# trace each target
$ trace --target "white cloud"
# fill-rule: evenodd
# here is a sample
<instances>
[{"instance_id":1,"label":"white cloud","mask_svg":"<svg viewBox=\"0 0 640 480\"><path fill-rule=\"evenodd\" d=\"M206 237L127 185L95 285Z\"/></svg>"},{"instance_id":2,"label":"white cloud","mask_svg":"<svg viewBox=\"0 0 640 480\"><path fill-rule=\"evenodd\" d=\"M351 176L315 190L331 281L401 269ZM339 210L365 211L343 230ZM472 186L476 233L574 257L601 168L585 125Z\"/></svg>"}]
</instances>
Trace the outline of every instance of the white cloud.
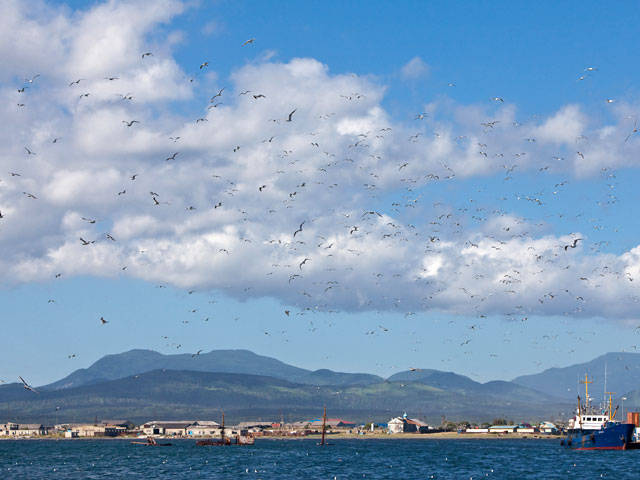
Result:
<instances>
[{"instance_id":1,"label":"white cloud","mask_svg":"<svg viewBox=\"0 0 640 480\"><path fill-rule=\"evenodd\" d=\"M413 80L427 75L429 71L429 67L420 57L416 56L404 65L401 70L401 74L403 78Z\"/></svg>"},{"instance_id":2,"label":"white cloud","mask_svg":"<svg viewBox=\"0 0 640 480\"><path fill-rule=\"evenodd\" d=\"M361 76L332 74L326 65L309 58L247 64L234 72L220 100L223 104L191 116L171 112L170 101L193 101L194 85L171 56L169 39L149 46L148 33L183 10L180 3L169 1L147 8L147 3L109 1L77 16L42 6L47 15L30 17L19 2L2 4L4 27L26 24L25 35L10 39L24 58L20 65L11 50L0 47L0 56L12 72L0 86L3 150L0 154L0 248L4 252L0 264L6 278L29 282L55 274L124 275L191 288L221 289L236 297L271 296L305 307L324 309L438 309L456 313L485 315L491 313L633 316L636 303L640 254L635 249L618 256L588 253L581 242L574 248L563 247L582 234L549 234L514 213L458 210L445 206L435 208L428 188L437 183L455 184L460 177L505 175L548 168L567 174L588 175L606 166L637 166L638 139L623 140L631 129L621 112L616 124L593 127L578 106L565 106L548 118L518 123L516 106L459 105L447 100L427 106L431 115L423 121L396 122L382 106L385 87ZM25 67L43 74L23 96L25 108L15 108L17 92L8 78L22 75ZM426 73L424 61L415 58L406 67L409 76ZM79 85L67 86L75 78L84 78ZM134 100L124 100L116 94L130 94ZM148 48L154 56L140 58ZM96 242L82 246L79 238ZM37 155L26 155L25 144ZM123 121L139 120L129 128Z\"/></svg>"}]
</instances>

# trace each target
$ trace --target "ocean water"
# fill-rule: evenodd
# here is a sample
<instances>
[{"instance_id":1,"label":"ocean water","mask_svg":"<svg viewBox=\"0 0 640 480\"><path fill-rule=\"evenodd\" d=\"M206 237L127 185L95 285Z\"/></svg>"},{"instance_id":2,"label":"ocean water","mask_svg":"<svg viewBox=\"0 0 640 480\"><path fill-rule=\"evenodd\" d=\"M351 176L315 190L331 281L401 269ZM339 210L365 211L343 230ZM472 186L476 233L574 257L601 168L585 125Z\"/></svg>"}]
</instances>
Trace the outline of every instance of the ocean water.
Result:
<instances>
[{"instance_id":1,"label":"ocean water","mask_svg":"<svg viewBox=\"0 0 640 480\"><path fill-rule=\"evenodd\" d=\"M128 440L26 441L0 441L0 479L132 479L139 478L162 479L465 479L614 479L639 478L640 451L572 451L561 447L558 440L480 439L476 440L334 440L332 445L319 448L314 440L280 440L258 439L254 446L196 447L193 440L176 440L171 447L150 447L131 445Z\"/></svg>"}]
</instances>

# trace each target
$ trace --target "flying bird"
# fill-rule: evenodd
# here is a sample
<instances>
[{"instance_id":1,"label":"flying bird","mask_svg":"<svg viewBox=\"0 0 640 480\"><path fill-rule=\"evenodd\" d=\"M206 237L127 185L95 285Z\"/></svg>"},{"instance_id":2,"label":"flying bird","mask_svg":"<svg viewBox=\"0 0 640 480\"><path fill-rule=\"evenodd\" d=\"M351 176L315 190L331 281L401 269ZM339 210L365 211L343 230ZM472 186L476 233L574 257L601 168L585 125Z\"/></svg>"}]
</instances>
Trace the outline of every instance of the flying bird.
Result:
<instances>
[{"instance_id":1,"label":"flying bird","mask_svg":"<svg viewBox=\"0 0 640 480\"><path fill-rule=\"evenodd\" d=\"M222 93L225 89L226 88L223 88L219 90L217 94L212 97L211 96L210 103L213 103L214 99L218 97L221 97Z\"/></svg>"},{"instance_id":2,"label":"flying bird","mask_svg":"<svg viewBox=\"0 0 640 480\"><path fill-rule=\"evenodd\" d=\"M139 121L135 120L127 121L123 120L122 123L126 124L127 127L131 127L134 123L140 123Z\"/></svg>"},{"instance_id":3,"label":"flying bird","mask_svg":"<svg viewBox=\"0 0 640 480\"><path fill-rule=\"evenodd\" d=\"M175 160L176 156L180 153L178 152L173 153L171 156L170 156L165 159L165 161L174 160Z\"/></svg>"},{"instance_id":4,"label":"flying bird","mask_svg":"<svg viewBox=\"0 0 640 480\"><path fill-rule=\"evenodd\" d=\"M100 318L100 321L102 325L109 323L102 315Z\"/></svg>"},{"instance_id":5,"label":"flying bird","mask_svg":"<svg viewBox=\"0 0 640 480\"><path fill-rule=\"evenodd\" d=\"M146 52L142 54L141 58L143 59L147 56L153 56L153 53L151 52Z\"/></svg>"},{"instance_id":6,"label":"flying bird","mask_svg":"<svg viewBox=\"0 0 640 480\"><path fill-rule=\"evenodd\" d=\"M571 244L565 245L564 244L564 249L566 252L568 248L575 248L577 247L577 243L583 239L581 238L575 238Z\"/></svg>"},{"instance_id":7,"label":"flying bird","mask_svg":"<svg viewBox=\"0 0 640 480\"><path fill-rule=\"evenodd\" d=\"M249 44L253 44L255 42L255 38L251 38L247 40L240 46L244 46Z\"/></svg>"},{"instance_id":8,"label":"flying bird","mask_svg":"<svg viewBox=\"0 0 640 480\"><path fill-rule=\"evenodd\" d=\"M299 233L303 231L303 228L302 228L305 222L304 220L300 225L298 229L293 233L293 237L294 237Z\"/></svg>"},{"instance_id":9,"label":"flying bird","mask_svg":"<svg viewBox=\"0 0 640 480\"><path fill-rule=\"evenodd\" d=\"M31 386L20 376L17 378L19 378L23 385L24 389L28 390L34 393L39 393L36 389Z\"/></svg>"},{"instance_id":10,"label":"flying bird","mask_svg":"<svg viewBox=\"0 0 640 480\"><path fill-rule=\"evenodd\" d=\"M294 110L290 112L286 121L289 122L293 121L292 120L292 117L294 113L295 113L297 109L294 109Z\"/></svg>"}]
</instances>

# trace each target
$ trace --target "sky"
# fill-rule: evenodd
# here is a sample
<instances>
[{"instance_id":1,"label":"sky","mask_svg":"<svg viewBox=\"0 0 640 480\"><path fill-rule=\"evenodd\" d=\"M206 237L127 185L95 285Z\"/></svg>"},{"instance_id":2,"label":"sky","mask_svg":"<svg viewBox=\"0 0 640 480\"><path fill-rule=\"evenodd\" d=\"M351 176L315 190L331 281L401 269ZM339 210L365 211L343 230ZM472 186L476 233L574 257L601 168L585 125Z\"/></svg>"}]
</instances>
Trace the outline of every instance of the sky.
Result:
<instances>
[{"instance_id":1,"label":"sky","mask_svg":"<svg viewBox=\"0 0 640 480\"><path fill-rule=\"evenodd\" d=\"M635 351L639 333L640 268L639 227L634 213L638 200L640 137L637 80L640 68L633 47L640 13L626 3L572 2L365 2L95 1L7 1L0 4L0 142L0 299L3 326L0 380L12 383L20 374L36 385L46 384L107 355L138 347L173 353L243 348L305 368L368 372L384 376L413 367L457 371L479 381L505 379L584 361L610 351Z\"/></svg>"}]
</instances>

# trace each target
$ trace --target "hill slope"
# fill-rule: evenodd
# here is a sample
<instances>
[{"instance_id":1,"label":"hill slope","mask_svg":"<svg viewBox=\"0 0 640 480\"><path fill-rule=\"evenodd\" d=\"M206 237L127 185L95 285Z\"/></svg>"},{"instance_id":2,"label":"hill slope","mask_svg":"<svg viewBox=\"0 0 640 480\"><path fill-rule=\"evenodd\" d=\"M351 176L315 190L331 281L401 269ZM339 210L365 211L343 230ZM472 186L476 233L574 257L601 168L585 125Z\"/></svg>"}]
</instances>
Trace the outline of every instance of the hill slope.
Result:
<instances>
[{"instance_id":1,"label":"hill slope","mask_svg":"<svg viewBox=\"0 0 640 480\"><path fill-rule=\"evenodd\" d=\"M242 374L163 370L155 370L126 378L64 389L42 391L39 395L28 392L16 384L0 386L0 417L8 416L15 421L28 422L92 421L96 416L100 418L125 418L137 422L154 419L217 419L222 408L231 422L249 419L278 419L283 412L288 420L316 418L326 404L331 416L340 416L356 421L384 421L405 411L412 415L422 417L439 424L442 414L451 419L466 419L478 421L489 421L496 417L507 417L516 420L535 420L552 418L569 407L523 387L508 397L488 387L484 393L470 393L463 391L450 391L420 382L401 383L385 381L361 386L315 386L298 384L271 377Z\"/></svg>"},{"instance_id":2,"label":"hill slope","mask_svg":"<svg viewBox=\"0 0 640 480\"><path fill-rule=\"evenodd\" d=\"M589 387L590 395L598 401L602 399L604 390L605 364L607 371L607 391L617 392L619 396L634 389L640 382L640 353L608 353L588 362L561 368L552 368L538 374L517 377L511 382L560 398L575 401L578 394L584 397L584 386L578 382L583 379L586 373L593 382Z\"/></svg>"},{"instance_id":3,"label":"hill slope","mask_svg":"<svg viewBox=\"0 0 640 480\"><path fill-rule=\"evenodd\" d=\"M383 380L375 375L342 373L325 370L311 371L289 365L271 357L261 356L247 350L216 350L198 355L186 354L165 355L151 350L133 350L123 353L105 356L87 368L77 370L61 380L42 387L43 390L56 390L94 384L160 369L247 374L269 376L299 383L315 385L362 385Z\"/></svg>"}]
</instances>

